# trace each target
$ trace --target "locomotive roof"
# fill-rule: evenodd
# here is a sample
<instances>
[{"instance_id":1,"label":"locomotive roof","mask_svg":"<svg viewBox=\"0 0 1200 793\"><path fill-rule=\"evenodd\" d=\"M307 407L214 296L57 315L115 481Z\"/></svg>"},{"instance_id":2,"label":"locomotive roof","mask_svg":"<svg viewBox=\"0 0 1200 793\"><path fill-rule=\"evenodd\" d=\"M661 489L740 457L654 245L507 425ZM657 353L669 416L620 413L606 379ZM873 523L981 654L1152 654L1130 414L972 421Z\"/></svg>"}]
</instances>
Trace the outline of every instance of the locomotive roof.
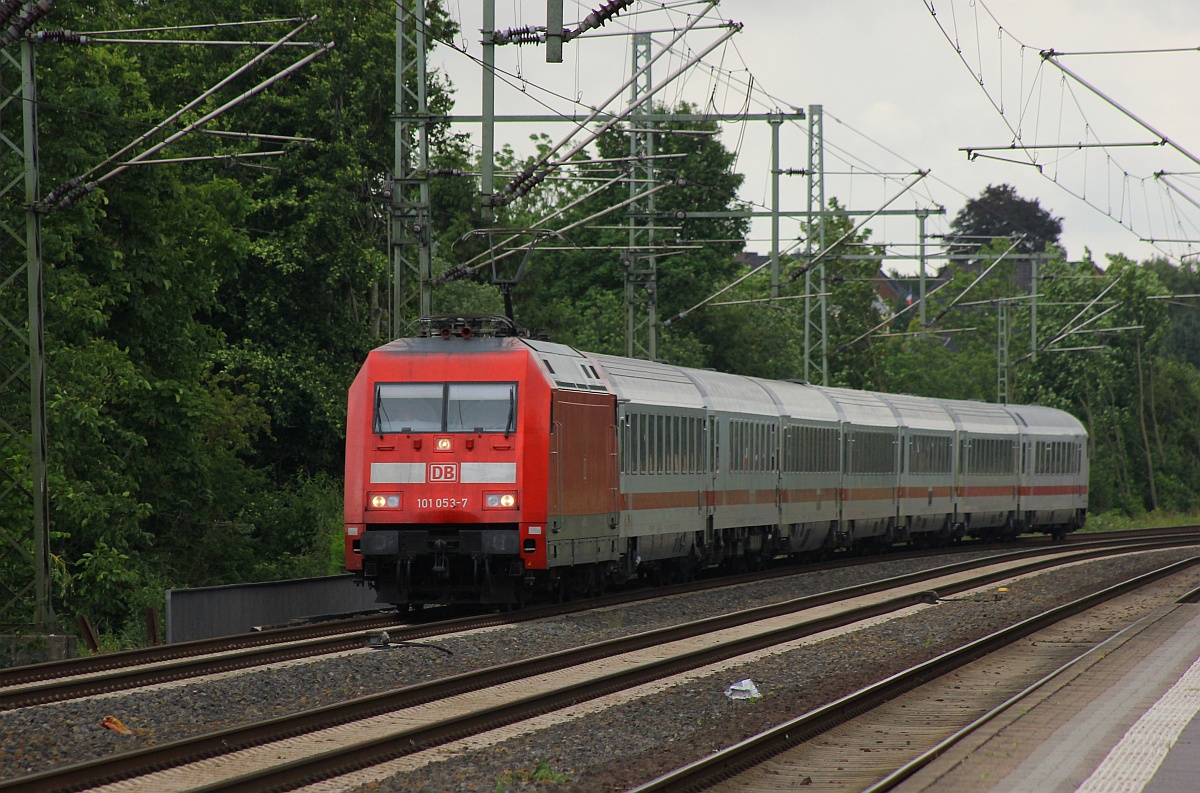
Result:
<instances>
[{"instance_id":1,"label":"locomotive roof","mask_svg":"<svg viewBox=\"0 0 1200 793\"><path fill-rule=\"evenodd\" d=\"M455 354L492 352L515 347L520 341L513 338L476 337L468 340L455 336L445 339L439 336L429 337L400 337L377 348L372 353L451 353Z\"/></svg>"},{"instance_id":2,"label":"locomotive roof","mask_svg":"<svg viewBox=\"0 0 1200 793\"><path fill-rule=\"evenodd\" d=\"M593 365L591 360L570 346L543 341L522 338L523 343L532 349L538 356L553 380L557 385L574 390L609 391L609 386Z\"/></svg>"}]
</instances>

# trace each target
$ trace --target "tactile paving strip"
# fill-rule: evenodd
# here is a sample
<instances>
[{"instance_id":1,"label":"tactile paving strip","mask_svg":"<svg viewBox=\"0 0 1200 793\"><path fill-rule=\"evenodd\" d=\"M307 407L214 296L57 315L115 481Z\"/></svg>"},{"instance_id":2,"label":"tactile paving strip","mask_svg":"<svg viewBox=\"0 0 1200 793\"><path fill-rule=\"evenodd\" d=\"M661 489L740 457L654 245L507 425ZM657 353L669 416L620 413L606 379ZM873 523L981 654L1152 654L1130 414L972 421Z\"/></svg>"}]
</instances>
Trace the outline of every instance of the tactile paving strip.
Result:
<instances>
[{"instance_id":1,"label":"tactile paving strip","mask_svg":"<svg viewBox=\"0 0 1200 793\"><path fill-rule=\"evenodd\" d=\"M1140 793L1150 781L1182 732L1200 710L1200 658L1184 674L1127 732L1101 763L1078 789L1076 793Z\"/></svg>"}]
</instances>

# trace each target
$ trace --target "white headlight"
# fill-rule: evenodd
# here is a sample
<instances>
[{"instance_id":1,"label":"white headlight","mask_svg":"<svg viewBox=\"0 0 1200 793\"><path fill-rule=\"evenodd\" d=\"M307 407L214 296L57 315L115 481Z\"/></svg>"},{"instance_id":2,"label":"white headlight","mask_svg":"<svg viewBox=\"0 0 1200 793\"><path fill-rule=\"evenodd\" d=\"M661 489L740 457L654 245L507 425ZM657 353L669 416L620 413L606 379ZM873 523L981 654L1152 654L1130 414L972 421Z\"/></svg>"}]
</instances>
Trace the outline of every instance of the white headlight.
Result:
<instances>
[{"instance_id":1,"label":"white headlight","mask_svg":"<svg viewBox=\"0 0 1200 793\"><path fill-rule=\"evenodd\" d=\"M376 509L401 509L401 494L396 493L377 494L369 494L369 503L371 508Z\"/></svg>"},{"instance_id":2,"label":"white headlight","mask_svg":"<svg viewBox=\"0 0 1200 793\"><path fill-rule=\"evenodd\" d=\"M514 492L504 493L484 493L484 509L516 509L517 497L518 493Z\"/></svg>"}]
</instances>

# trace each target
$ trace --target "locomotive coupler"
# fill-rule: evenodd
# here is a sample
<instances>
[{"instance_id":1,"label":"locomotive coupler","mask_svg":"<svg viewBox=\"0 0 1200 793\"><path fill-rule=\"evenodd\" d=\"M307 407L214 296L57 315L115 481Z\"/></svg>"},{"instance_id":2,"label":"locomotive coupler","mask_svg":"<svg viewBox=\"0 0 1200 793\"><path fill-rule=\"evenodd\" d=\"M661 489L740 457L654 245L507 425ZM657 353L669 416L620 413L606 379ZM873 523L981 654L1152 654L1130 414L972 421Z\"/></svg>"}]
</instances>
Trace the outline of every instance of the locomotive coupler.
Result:
<instances>
[{"instance_id":1,"label":"locomotive coupler","mask_svg":"<svg viewBox=\"0 0 1200 793\"><path fill-rule=\"evenodd\" d=\"M432 571L442 578L447 578L449 575L449 569L448 558L445 552L446 544L444 540L439 539L434 544L434 557Z\"/></svg>"}]
</instances>

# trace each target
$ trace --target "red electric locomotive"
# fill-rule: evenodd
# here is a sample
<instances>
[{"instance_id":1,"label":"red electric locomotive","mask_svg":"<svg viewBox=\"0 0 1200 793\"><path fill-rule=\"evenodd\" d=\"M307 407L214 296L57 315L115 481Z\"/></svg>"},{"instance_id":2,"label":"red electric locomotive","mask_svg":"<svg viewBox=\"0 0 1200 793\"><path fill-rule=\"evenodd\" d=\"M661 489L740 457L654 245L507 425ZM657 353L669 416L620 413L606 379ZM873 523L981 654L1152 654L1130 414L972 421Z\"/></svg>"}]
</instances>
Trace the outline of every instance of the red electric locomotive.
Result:
<instances>
[{"instance_id":1,"label":"red electric locomotive","mask_svg":"<svg viewBox=\"0 0 1200 793\"><path fill-rule=\"evenodd\" d=\"M575 363L582 390L553 390L546 360L496 318L485 338L466 320L433 321L425 337L397 340L372 352L352 385L349 396L345 504L347 569L360 573L377 588L380 601L401 604L449 602L515 604L535 589L561 585L560 576L548 572L547 534L586 526L608 531L617 527L616 403L597 371L581 357ZM581 461L580 465L562 466L563 458ZM607 559L618 553L614 536Z\"/></svg>"}]
</instances>

